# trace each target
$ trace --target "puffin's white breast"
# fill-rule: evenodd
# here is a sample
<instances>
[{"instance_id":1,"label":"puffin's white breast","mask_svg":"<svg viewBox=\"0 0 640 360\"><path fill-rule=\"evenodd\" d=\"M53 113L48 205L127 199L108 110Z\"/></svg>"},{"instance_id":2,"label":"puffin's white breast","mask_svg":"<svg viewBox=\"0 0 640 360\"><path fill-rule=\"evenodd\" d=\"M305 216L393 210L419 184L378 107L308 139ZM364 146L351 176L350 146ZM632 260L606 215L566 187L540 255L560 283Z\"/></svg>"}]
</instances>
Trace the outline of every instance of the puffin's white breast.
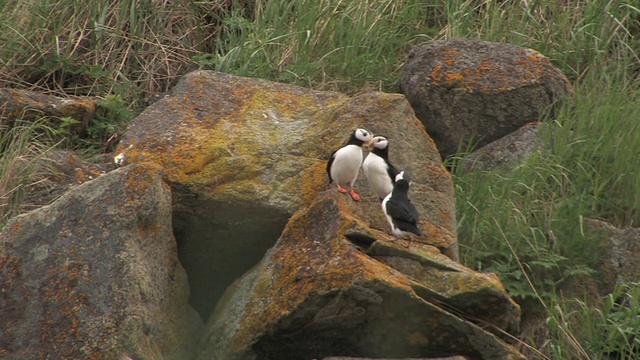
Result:
<instances>
[{"instance_id":1,"label":"puffin's white breast","mask_svg":"<svg viewBox=\"0 0 640 360\"><path fill-rule=\"evenodd\" d=\"M348 145L339 149L338 149L334 155L334 160L331 166L330 173L333 181L341 185L353 184L357 178L361 164L362 164L363 156L361 147L356 145Z\"/></svg>"},{"instance_id":2,"label":"puffin's white breast","mask_svg":"<svg viewBox=\"0 0 640 360\"><path fill-rule=\"evenodd\" d=\"M383 158L370 152L365 159L362 166L364 173L368 180L370 185L376 194L383 200L393 189L393 183L387 172L387 165Z\"/></svg>"}]
</instances>

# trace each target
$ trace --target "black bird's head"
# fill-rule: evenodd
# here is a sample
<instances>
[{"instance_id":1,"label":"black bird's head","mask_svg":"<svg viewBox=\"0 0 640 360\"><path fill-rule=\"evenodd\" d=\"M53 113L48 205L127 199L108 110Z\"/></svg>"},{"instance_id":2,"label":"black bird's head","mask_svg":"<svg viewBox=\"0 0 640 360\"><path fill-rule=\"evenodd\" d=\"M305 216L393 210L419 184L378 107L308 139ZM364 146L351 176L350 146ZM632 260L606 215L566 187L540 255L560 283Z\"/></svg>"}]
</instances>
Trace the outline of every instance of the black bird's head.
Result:
<instances>
[{"instance_id":1,"label":"black bird's head","mask_svg":"<svg viewBox=\"0 0 640 360\"><path fill-rule=\"evenodd\" d=\"M408 192L411 183L408 176L405 172L406 171L402 171L396 175L395 182L393 190L395 192L401 191L406 192Z\"/></svg>"}]
</instances>

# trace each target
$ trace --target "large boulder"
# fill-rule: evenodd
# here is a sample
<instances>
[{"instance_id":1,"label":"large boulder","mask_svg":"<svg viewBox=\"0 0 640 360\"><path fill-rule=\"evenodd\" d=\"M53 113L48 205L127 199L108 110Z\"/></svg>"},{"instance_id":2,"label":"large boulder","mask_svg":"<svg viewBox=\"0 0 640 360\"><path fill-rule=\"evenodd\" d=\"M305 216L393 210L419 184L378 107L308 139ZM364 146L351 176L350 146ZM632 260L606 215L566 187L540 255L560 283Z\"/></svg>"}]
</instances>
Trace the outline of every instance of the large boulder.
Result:
<instances>
[{"instance_id":1,"label":"large boulder","mask_svg":"<svg viewBox=\"0 0 640 360\"><path fill-rule=\"evenodd\" d=\"M295 86L207 71L196 71L183 77L171 93L152 105L133 121L116 151L115 161L119 164L153 162L163 167L174 194L174 231L179 244L180 258L189 275L192 292L192 303L205 318L228 285L257 263L279 237L289 217L301 207L308 205L329 184L325 166L331 152L344 144L355 128L362 127L389 137L391 144L391 158L399 168L408 170L414 183L412 198L423 218L423 230L429 235L417 240L435 245L451 257L457 259L454 194L451 178L442 164L435 146L403 96L397 94L369 93L351 98L338 93L316 91ZM377 199L362 175L355 186L363 196L362 206L377 216L372 220L379 229L388 229Z\"/></svg>"},{"instance_id":2,"label":"large boulder","mask_svg":"<svg viewBox=\"0 0 640 360\"><path fill-rule=\"evenodd\" d=\"M512 301L497 278L492 275L472 271L443 255L431 245L415 244L408 249L390 240L388 234L368 226L371 216L366 209L338 192L329 190L318 195L316 201L293 216L279 240L256 267L230 287L210 318L198 352L198 360L221 359L233 360L272 359L318 359L331 356L351 356L401 358L463 355L475 359L518 359L522 356L512 347L500 339L504 332L514 332L518 327L520 314L518 305Z\"/></svg>"},{"instance_id":3,"label":"large boulder","mask_svg":"<svg viewBox=\"0 0 640 360\"><path fill-rule=\"evenodd\" d=\"M502 137L531 122L541 120L543 113L551 106L558 103L570 90L569 82L565 75L550 63L549 59L536 51L512 45L489 42L475 39L450 39L423 43L412 50L402 68L400 80L401 89L415 110L416 114L436 143L442 156L446 157L456 152L460 146L465 146L470 142L475 149Z\"/></svg>"},{"instance_id":4,"label":"large boulder","mask_svg":"<svg viewBox=\"0 0 640 360\"><path fill-rule=\"evenodd\" d=\"M161 170L156 166L141 164L119 169L76 187L51 204L12 219L0 233L0 311L2 318L0 329L0 358L12 359L190 359L202 324L196 313L188 304L189 290L186 275L178 260L176 243L172 234L170 189L162 180Z\"/></svg>"}]
</instances>

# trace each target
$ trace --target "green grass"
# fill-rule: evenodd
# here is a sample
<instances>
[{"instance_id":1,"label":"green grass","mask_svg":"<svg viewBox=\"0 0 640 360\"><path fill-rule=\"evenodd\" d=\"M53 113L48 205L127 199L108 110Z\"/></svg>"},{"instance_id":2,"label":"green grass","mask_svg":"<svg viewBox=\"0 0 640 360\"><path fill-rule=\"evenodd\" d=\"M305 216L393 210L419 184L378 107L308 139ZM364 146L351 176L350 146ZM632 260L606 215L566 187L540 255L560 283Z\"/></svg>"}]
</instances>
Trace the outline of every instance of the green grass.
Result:
<instances>
[{"instance_id":1,"label":"green grass","mask_svg":"<svg viewBox=\"0 0 640 360\"><path fill-rule=\"evenodd\" d=\"M487 171L464 174L459 170L454 171L457 200L458 230L462 261L471 267L497 273L512 296L523 302L532 301L541 303L555 329L545 343L533 346L552 359L601 359L616 346L621 346L620 351L627 354L619 359L634 359L621 340L610 344L603 337L627 329L635 320L612 312L602 320L598 308L580 307L569 312L566 308L580 299L557 297L571 280L586 275L596 275L595 270L603 259L606 243L600 234L585 230L585 218L602 219L619 227L640 226L640 172L635 164L640 153L640 107L640 82L627 80L628 74L603 67L603 73L588 72L575 84L573 99L563 107L540 135L548 147L535 153L524 162L509 171ZM586 334L577 325L570 328L562 318L570 316L592 323L598 322L597 328ZM623 292L632 288L621 286Z\"/></svg>"},{"instance_id":2,"label":"green grass","mask_svg":"<svg viewBox=\"0 0 640 360\"><path fill-rule=\"evenodd\" d=\"M548 128L545 141L552 148L539 151L511 171L493 171L464 174L454 172L457 197L459 237L462 245L462 257L470 266L498 272L513 295L525 297L534 295L523 279L515 257L524 262L537 287L551 291L569 276L589 272L600 260L602 239L584 231L584 218L602 219L620 227L640 225L640 173L633 164L640 151L640 109L637 105L640 100L640 88L616 81L602 82L587 78L576 87L573 101L562 109ZM515 248L515 255L509 248Z\"/></svg>"},{"instance_id":3,"label":"green grass","mask_svg":"<svg viewBox=\"0 0 640 360\"><path fill-rule=\"evenodd\" d=\"M222 32L218 36L216 52L198 57L201 68L233 73L238 75L258 77L322 89L335 90L352 93L364 88L377 89L396 92L398 88L398 73L399 67L411 46L419 39L424 40L436 35L439 28L435 20L443 10L436 1L371 0L359 1L310 0L258 2L250 19L245 18L241 11L231 11L223 21Z\"/></svg>"},{"instance_id":4,"label":"green grass","mask_svg":"<svg viewBox=\"0 0 640 360\"><path fill-rule=\"evenodd\" d=\"M629 56L638 59L637 34L640 29L638 22L640 11L628 1L556 1L544 0L522 1L491 1L456 0L447 2L448 16L447 36L458 37L480 38L491 41L504 42L536 49L547 56L571 79L578 79L590 71L598 72L598 67L604 64L621 60L627 62Z\"/></svg>"},{"instance_id":5,"label":"green grass","mask_svg":"<svg viewBox=\"0 0 640 360\"><path fill-rule=\"evenodd\" d=\"M597 308L580 299L558 295L573 278L592 275L602 255L602 240L584 229L585 218L603 219L619 227L640 225L640 172L637 165L640 152L640 59L640 9L631 1L537 0L524 1L344 0L227 1L223 2L104 0L89 2L50 0L35 2L0 2L0 86L33 89L61 95L89 95L98 97L98 114L79 138L59 127L51 131L64 145L79 150L112 147L123 127L146 103L145 98L168 90L189 69L208 69L351 94L369 90L398 91L399 70L410 49L420 42L454 37L477 38L534 48L550 58L569 78L575 91L557 112L542 137L549 146L509 171L492 171L463 174L454 168L459 238L463 262L472 268L496 272L514 298L542 304L550 329L545 339L522 339L529 347L538 349L533 358L599 359L617 352L626 360L637 342L626 330L636 328L638 303L622 308L612 300L617 297L639 299L638 284L622 285ZM4 150L0 159L0 222L18 211L21 194L35 170L31 165L48 147L31 126L19 126L0 140Z\"/></svg>"},{"instance_id":6,"label":"green grass","mask_svg":"<svg viewBox=\"0 0 640 360\"><path fill-rule=\"evenodd\" d=\"M640 335L637 331L640 327L640 283L631 283L617 286L613 293L608 295L603 298L599 307L594 306L581 299L557 299L557 305L549 309L550 319L547 323L551 336L545 343L535 344L538 348L548 349L552 359L603 359L636 360L640 351Z\"/></svg>"},{"instance_id":7,"label":"green grass","mask_svg":"<svg viewBox=\"0 0 640 360\"><path fill-rule=\"evenodd\" d=\"M46 153L53 148L50 142L49 137L51 130L40 122L24 123L19 122L9 130L0 128L0 165L0 228L4 225L8 219L20 213L23 197L29 186L33 185L33 178L37 171L43 171L37 165Z\"/></svg>"},{"instance_id":8,"label":"green grass","mask_svg":"<svg viewBox=\"0 0 640 360\"><path fill-rule=\"evenodd\" d=\"M146 97L168 90L175 81L188 70L197 68L191 57L207 50L211 34L218 23L206 21L207 17L220 10L215 1L210 3L175 0L171 1L101 0L93 1L46 0L27 2L1 1L0 6L0 65L4 69L0 77L0 85L10 85L77 95L90 95L95 96L120 95L135 108L142 108Z\"/></svg>"}]
</instances>

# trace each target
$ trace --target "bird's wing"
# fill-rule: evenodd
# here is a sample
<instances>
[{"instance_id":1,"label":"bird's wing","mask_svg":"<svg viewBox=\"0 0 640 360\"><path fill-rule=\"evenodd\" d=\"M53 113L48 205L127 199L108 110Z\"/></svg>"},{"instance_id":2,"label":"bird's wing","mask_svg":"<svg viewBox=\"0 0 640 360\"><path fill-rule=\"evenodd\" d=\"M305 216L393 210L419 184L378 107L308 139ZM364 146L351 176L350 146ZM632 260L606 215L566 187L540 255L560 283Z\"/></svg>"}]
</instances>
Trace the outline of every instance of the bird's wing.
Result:
<instances>
[{"instance_id":1,"label":"bird's wing","mask_svg":"<svg viewBox=\"0 0 640 360\"><path fill-rule=\"evenodd\" d=\"M337 150L334 150L331 154L328 160L327 164L326 169L330 182L330 184L333 180L331 177L331 171L330 173L331 166L334 161Z\"/></svg>"},{"instance_id":2,"label":"bird's wing","mask_svg":"<svg viewBox=\"0 0 640 360\"><path fill-rule=\"evenodd\" d=\"M418 215L417 211L415 207L412 203L408 202L400 202L394 201L392 197L387 203L387 212L393 219L405 222L413 223L417 223L418 219Z\"/></svg>"}]
</instances>

